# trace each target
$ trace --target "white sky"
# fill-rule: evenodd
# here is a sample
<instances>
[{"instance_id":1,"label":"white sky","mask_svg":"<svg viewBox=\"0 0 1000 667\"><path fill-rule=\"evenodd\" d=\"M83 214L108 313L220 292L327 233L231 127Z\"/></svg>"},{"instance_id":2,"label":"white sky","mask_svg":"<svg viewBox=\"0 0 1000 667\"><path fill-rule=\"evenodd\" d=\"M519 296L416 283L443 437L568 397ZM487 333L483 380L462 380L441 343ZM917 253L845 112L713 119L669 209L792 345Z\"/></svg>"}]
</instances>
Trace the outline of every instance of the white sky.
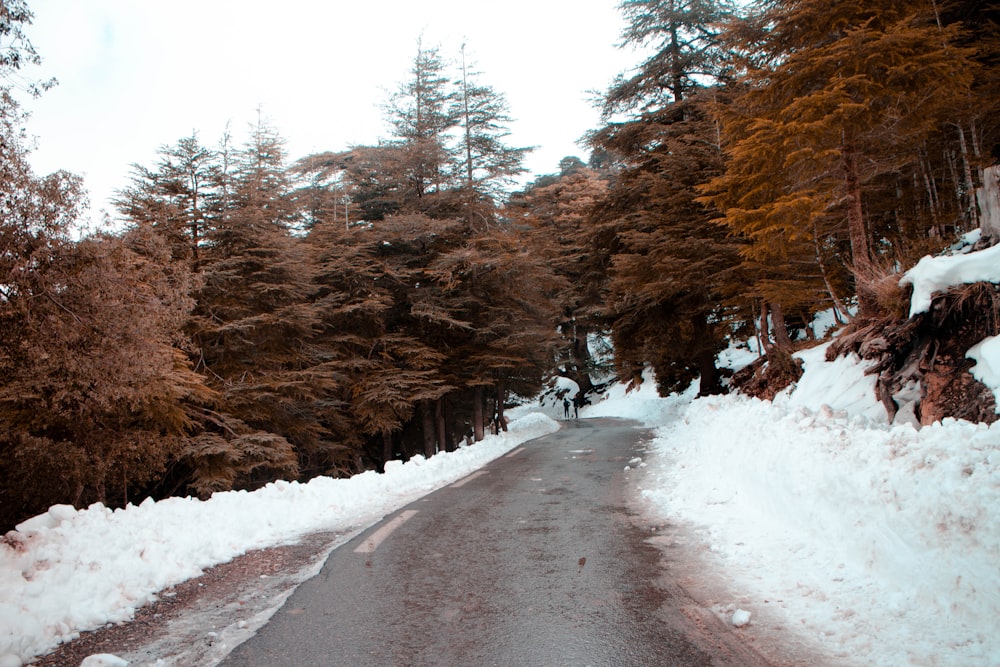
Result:
<instances>
[{"instance_id":1,"label":"white sky","mask_svg":"<svg viewBox=\"0 0 1000 667\"><path fill-rule=\"evenodd\" d=\"M444 55L457 57L463 39L482 74L482 81L507 95L514 121L511 145L538 147L525 162L534 174L553 173L562 156L587 154L575 142L599 122L588 91L605 89L614 75L638 64L639 54L617 46L623 24L614 0L507 0L503 3L463 0L322 0L285 0L279 3L249 0L29 0L35 18L27 33L45 62L36 78L56 76L59 86L26 105L33 113L27 129L38 139L32 162L40 174L63 168L85 176L95 210L108 207L105 199L126 183L131 163L152 164L157 148L197 132L203 144L214 146L230 121L234 139L241 143L259 108L286 139L290 160L323 150L342 150L353 144L373 143L388 135L379 105L406 75L422 32L425 46L439 44Z\"/></svg>"}]
</instances>

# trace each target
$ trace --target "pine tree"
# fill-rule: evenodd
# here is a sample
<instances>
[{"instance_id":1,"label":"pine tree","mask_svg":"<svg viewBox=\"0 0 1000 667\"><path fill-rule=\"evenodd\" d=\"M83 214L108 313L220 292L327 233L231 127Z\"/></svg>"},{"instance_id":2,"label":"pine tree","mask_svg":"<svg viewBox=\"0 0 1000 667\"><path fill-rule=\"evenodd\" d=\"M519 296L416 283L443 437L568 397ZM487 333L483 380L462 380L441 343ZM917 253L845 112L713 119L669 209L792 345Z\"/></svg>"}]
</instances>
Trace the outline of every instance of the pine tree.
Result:
<instances>
[{"instance_id":1,"label":"pine tree","mask_svg":"<svg viewBox=\"0 0 1000 667\"><path fill-rule=\"evenodd\" d=\"M343 379L342 399L348 416L354 423L354 441L358 447L366 441L356 439L359 433L379 448L367 456L376 465L395 457L396 440L424 402L436 402L454 388L442 368L444 356L439 347L428 343L427 320L434 320L439 314L418 308L415 295L434 289L425 269L443 249L458 241L460 225L416 215L388 218L377 225L347 228L335 223L318 224L307 237L316 254L318 266L314 304L320 332L317 343L327 352L325 367ZM427 445L420 446L425 454L433 453Z\"/></svg>"},{"instance_id":2,"label":"pine tree","mask_svg":"<svg viewBox=\"0 0 1000 667\"><path fill-rule=\"evenodd\" d=\"M221 200L217 219L206 239L202 262L201 285L195 294L196 304L190 330L199 352L197 368L208 375L214 388L222 394L222 411L262 434L224 440L229 447L246 446L246 452L232 454L235 461L256 448L271 455L253 454L279 475L295 475L298 468L293 447L303 452L314 450L324 438L322 423L314 417L311 407L330 380L308 373L315 363L315 351L310 343L316 319L309 306L312 271L303 243L290 232L299 219L289 200L291 187L284 163L283 140L264 121L257 122L245 147L232 156L232 171L219 171Z\"/></svg>"},{"instance_id":3,"label":"pine tree","mask_svg":"<svg viewBox=\"0 0 1000 667\"><path fill-rule=\"evenodd\" d=\"M493 415L499 428L506 429L503 412L509 391L526 397L540 390L544 374L550 369L556 353L558 338L552 324L558 316L553 297L560 284L543 257L527 250L520 238L509 229L497 227L472 236L460 247L441 254L429 267L429 274L437 286L436 290L422 294L415 308L426 317L444 326L435 338L451 349L452 375L472 393L474 438L482 440L485 424L482 409L485 391L493 393Z\"/></svg>"},{"instance_id":4,"label":"pine tree","mask_svg":"<svg viewBox=\"0 0 1000 667\"><path fill-rule=\"evenodd\" d=\"M356 146L345 151L316 153L298 160L292 167L293 173L310 180L302 190L302 195L315 220L337 221L345 228L360 221L374 222L402 212L407 203L408 186L404 166L407 162L405 147L391 143L374 146Z\"/></svg>"},{"instance_id":5,"label":"pine tree","mask_svg":"<svg viewBox=\"0 0 1000 667\"><path fill-rule=\"evenodd\" d=\"M195 133L171 146L162 146L159 150L159 159L152 169L134 164L131 184L116 196L115 205L126 219L136 223L150 223L169 241L175 258L188 260L193 268L197 268L202 246L212 223L213 198L218 196L217 180L218 162L214 152L200 144Z\"/></svg>"},{"instance_id":6,"label":"pine tree","mask_svg":"<svg viewBox=\"0 0 1000 667\"><path fill-rule=\"evenodd\" d=\"M21 66L39 59L21 29L32 19L25 2L6 0L0 4L0 222L0 521L7 527L56 503L125 502L129 492L153 478L162 468L183 433L188 418L179 401L202 392L203 387L177 351L177 325L185 308L183 272L175 275L161 266L162 251L137 252L126 239L98 235L75 243L69 235L85 204L81 178L61 171L40 178L31 171L23 127L24 118L11 90L16 87L38 94L47 84L27 82L17 73Z\"/></svg>"},{"instance_id":7,"label":"pine tree","mask_svg":"<svg viewBox=\"0 0 1000 667\"><path fill-rule=\"evenodd\" d=\"M671 105L683 103L689 92L720 76L724 63L720 36L722 23L733 13L733 3L717 0L623 0L619 6L626 23L622 36L624 44L651 48L653 52L630 77L619 76L604 96L603 109L606 118L618 113L657 112Z\"/></svg>"},{"instance_id":8,"label":"pine tree","mask_svg":"<svg viewBox=\"0 0 1000 667\"><path fill-rule=\"evenodd\" d=\"M600 332L603 322L598 316L607 282L607 274L600 255L588 242L597 204L605 197L608 187L607 180L585 166L579 158L565 158L560 164L560 174L539 178L522 193L518 193L509 205L511 218L529 227L525 236L533 251L545 259L555 274L551 287L556 290L556 301L561 311L557 327L564 340L564 351L558 360L563 364L561 371L576 382L584 394L593 388L592 373L598 369L593 359L589 344L590 334Z\"/></svg>"},{"instance_id":9,"label":"pine tree","mask_svg":"<svg viewBox=\"0 0 1000 667\"><path fill-rule=\"evenodd\" d=\"M702 394L720 390L720 377L715 365L715 354L724 347L731 326L725 300L733 284L736 246L713 222L713 210L699 201L698 186L722 172L723 160L717 129L706 113L713 91L704 89L707 81L721 73L720 23L730 11L726 3L642 0L621 5L628 24L623 36L626 43L655 46L657 53L642 64L631 78L618 78L604 97L605 120L625 111L634 113L630 120L609 123L591 137L592 144L611 155L621 167L597 216L591 235L592 248L609 256L610 293L606 313L614 342L620 376L636 380L646 362L653 365L661 391L678 390L700 374Z\"/></svg>"},{"instance_id":10,"label":"pine tree","mask_svg":"<svg viewBox=\"0 0 1000 667\"><path fill-rule=\"evenodd\" d=\"M452 159L448 145L448 134L458 123L453 106L455 93L446 70L446 64L437 47L427 48L420 39L417 45L417 53L411 66L408 79L404 81L385 107L387 119L392 127L395 141L392 145L400 150L400 165L406 188L403 198L403 212L416 212L432 210L435 202L422 201L427 197L432 200L450 185L449 165Z\"/></svg>"},{"instance_id":11,"label":"pine tree","mask_svg":"<svg viewBox=\"0 0 1000 667\"><path fill-rule=\"evenodd\" d=\"M629 156L633 164L621 172L599 213L597 234L613 234L614 242L607 309L620 375L629 378L635 377L645 362L651 363L662 393L682 390L698 376L702 395L720 390L720 377L715 365L716 354L726 346L734 315L727 306L742 282L737 271L739 243L712 222L718 213L699 201L699 186L723 171L724 160L721 150L714 142L716 130L698 96L691 93L682 113L672 105L663 113L668 122L629 123L602 134L605 148ZM654 144L654 149L634 150Z\"/></svg>"},{"instance_id":12,"label":"pine tree","mask_svg":"<svg viewBox=\"0 0 1000 667\"><path fill-rule=\"evenodd\" d=\"M897 183L896 174L918 178L922 168L929 187L933 178L921 157L929 141L968 96L974 68L968 50L955 46L956 28L937 24L927 4L901 0L888 0L878 3L825 3L814 0L771 2L763 21L770 26L752 46L764 52L763 66L749 71L746 84L732 103L747 122L726 124L728 150L732 158L729 185L744 190L743 176L761 184L761 190L777 187L776 197L766 196L750 207L740 203L741 195L734 195L725 220L739 233L773 229L769 237L788 235L771 226L771 219L784 219L792 208L801 221L798 237L807 237L814 221L828 215L838 219L850 243L850 267L854 275L862 314L871 314L876 308L872 283L878 274L871 213L864 210L878 200L868 198L884 178ZM774 161L762 171L759 151L766 145ZM821 243L831 237L821 229ZM758 211L748 217L743 211Z\"/></svg>"},{"instance_id":13,"label":"pine tree","mask_svg":"<svg viewBox=\"0 0 1000 667\"><path fill-rule=\"evenodd\" d=\"M784 148L775 134L778 130L755 115L755 109L735 102L716 106L723 109L721 117L726 134L737 136L747 127L754 127L758 132L743 143L739 152L730 149L731 161L724 172L700 189L710 195L704 200L726 215L719 221L745 242L740 246L741 268L747 282L740 297L755 310L796 315L807 321L816 312L833 306L842 316L849 316L845 301L849 295L849 278L844 269L849 266L850 248L846 235L840 234L827 212L831 202L795 188L796 172L785 172L780 166L785 160ZM787 336L779 317L773 328L776 343L784 347ZM771 344L767 318L758 321L764 348Z\"/></svg>"},{"instance_id":14,"label":"pine tree","mask_svg":"<svg viewBox=\"0 0 1000 667\"><path fill-rule=\"evenodd\" d=\"M121 238L103 235L61 245L48 263L16 278L16 287L2 309L3 384L0 388L0 409L6 478L17 485L3 490L17 495L6 499L20 513L35 513L56 502L83 506L95 500L119 506L157 482L170 461L178 458L194 429L200 406L212 401L212 393L188 362L180 330L189 307L186 267L171 262L166 245L156 236L137 230Z\"/></svg>"},{"instance_id":15,"label":"pine tree","mask_svg":"<svg viewBox=\"0 0 1000 667\"><path fill-rule=\"evenodd\" d=\"M460 171L456 175L464 193L465 216L470 227L475 225L477 219L488 223L505 188L514 183L513 178L524 172L523 161L525 154L531 149L510 147L503 142L510 133L509 126L512 121L506 99L491 87L478 83L478 75L466 61L465 44L462 48L461 74L452 114L459 119L458 156L456 164Z\"/></svg>"}]
</instances>

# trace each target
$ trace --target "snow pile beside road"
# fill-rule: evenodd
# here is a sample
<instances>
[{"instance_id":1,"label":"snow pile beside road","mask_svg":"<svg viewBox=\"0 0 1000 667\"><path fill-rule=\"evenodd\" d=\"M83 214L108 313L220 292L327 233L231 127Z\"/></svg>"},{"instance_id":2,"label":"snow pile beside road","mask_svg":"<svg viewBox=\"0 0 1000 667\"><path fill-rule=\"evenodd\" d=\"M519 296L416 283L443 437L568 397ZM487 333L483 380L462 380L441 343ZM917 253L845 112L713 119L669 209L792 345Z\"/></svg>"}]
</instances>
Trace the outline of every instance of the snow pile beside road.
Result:
<instances>
[{"instance_id":1,"label":"snow pile beside road","mask_svg":"<svg viewBox=\"0 0 1000 667\"><path fill-rule=\"evenodd\" d=\"M915 430L909 426L873 428L844 415L777 407L752 399L724 398L696 401L679 422L660 431L656 447L669 462L648 494L666 511L701 528L709 545L724 561L727 575L756 594L757 601L781 599L794 626L821 639L839 659L879 665L937 664L996 665L1000 656L1000 641L995 632L995 619L1000 617L1000 547L1000 428L956 422ZM919 663L930 655L938 659Z\"/></svg>"},{"instance_id":2,"label":"snow pile beside road","mask_svg":"<svg viewBox=\"0 0 1000 667\"><path fill-rule=\"evenodd\" d=\"M694 527L721 562L722 575L759 608L783 614L785 627L799 629L843 665L995 667L1000 664L1000 638L995 629L1000 613L1000 421L990 426L949 419L918 430L910 423L891 425L874 392L874 379L856 355L825 362L826 345L796 354L804 362L804 375L792 389L767 402L737 396L711 397L678 404L674 398L661 399L663 408L678 415L660 422L642 492L665 519ZM1000 246L968 254L924 259L901 280L913 285L912 314L928 309L933 294L955 285L980 281L1000 282ZM1000 342L991 337L970 349L974 375L1000 395ZM644 387L635 403L656 423L654 396Z\"/></svg>"},{"instance_id":3,"label":"snow pile beside road","mask_svg":"<svg viewBox=\"0 0 1000 667\"><path fill-rule=\"evenodd\" d=\"M650 371L643 375L643 383L629 392L626 385L618 384L613 385L597 399L593 398L594 404L585 407L581 412L581 417L610 417L636 420L646 426L655 427L672 421L696 397L698 384L694 383L684 394L675 394L665 398L658 397L654 377Z\"/></svg>"},{"instance_id":4,"label":"snow pile beside road","mask_svg":"<svg viewBox=\"0 0 1000 667\"><path fill-rule=\"evenodd\" d=\"M452 452L387 466L385 475L370 471L347 479L317 478L305 483L275 482L255 492L219 492L206 501L189 498L173 498L112 511L98 503L83 511L60 505L19 525L18 530L7 534L0 545L0 666L18 665L87 630L130 618L137 608L154 599L157 592L200 574L205 569L251 550L292 542L309 532L358 530L432 490L456 481L525 441L558 430L557 423L541 414L528 414L510 424L510 432Z\"/></svg>"},{"instance_id":5,"label":"snow pile beside road","mask_svg":"<svg viewBox=\"0 0 1000 667\"><path fill-rule=\"evenodd\" d=\"M643 492L668 520L693 525L719 559L727 579L761 609L779 606L788 626L819 642L840 665L926 665L984 667L1000 665L1000 639L995 630L1000 606L1000 422L991 426L950 420L917 430L909 424L890 426L857 358L824 361L822 348L802 354L806 371L796 390L769 403L735 395L694 400L658 430ZM656 400L647 394L638 403L647 405ZM666 407L679 408L672 399L661 399Z\"/></svg>"}]
</instances>

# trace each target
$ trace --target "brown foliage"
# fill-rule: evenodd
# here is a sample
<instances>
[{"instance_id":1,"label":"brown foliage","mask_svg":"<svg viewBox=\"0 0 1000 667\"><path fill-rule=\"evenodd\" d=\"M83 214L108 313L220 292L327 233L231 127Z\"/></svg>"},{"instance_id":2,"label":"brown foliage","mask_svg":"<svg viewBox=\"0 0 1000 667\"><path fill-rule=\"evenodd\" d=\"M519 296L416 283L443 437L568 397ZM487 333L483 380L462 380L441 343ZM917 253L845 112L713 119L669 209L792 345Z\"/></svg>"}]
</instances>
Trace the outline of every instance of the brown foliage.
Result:
<instances>
[{"instance_id":1,"label":"brown foliage","mask_svg":"<svg viewBox=\"0 0 1000 667\"><path fill-rule=\"evenodd\" d=\"M211 395L178 348L178 332L187 307L185 273L173 271L166 262L166 247L139 232L126 238L96 237L76 243L49 241L47 261L8 277L9 293L0 310L0 378L0 447L3 451L3 522L11 522L58 502L80 505L96 501L119 504L162 472L170 458L177 453L192 421L189 407Z\"/></svg>"}]
</instances>

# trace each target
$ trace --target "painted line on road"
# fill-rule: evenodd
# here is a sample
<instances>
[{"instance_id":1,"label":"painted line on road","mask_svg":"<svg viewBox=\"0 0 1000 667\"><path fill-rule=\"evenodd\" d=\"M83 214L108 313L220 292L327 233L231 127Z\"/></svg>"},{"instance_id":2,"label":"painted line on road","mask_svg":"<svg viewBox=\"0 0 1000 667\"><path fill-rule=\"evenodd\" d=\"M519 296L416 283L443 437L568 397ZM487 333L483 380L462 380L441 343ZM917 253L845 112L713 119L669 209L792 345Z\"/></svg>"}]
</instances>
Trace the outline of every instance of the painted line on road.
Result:
<instances>
[{"instance_id":1,"label":"painted line on road","mask_svg":"<svg viewBox=\"0 0 1000 667\"><path fill-rule=\"evenodd\" d=\"M471 474L457 482L450 485L450 488L459 488L467 483L480 476L487 474L488 471L480 470Z\"/></svg>"},{"instance_id":2,"label":"painted line on road","mask_svg":"<svg viewBox=\"0 0 1000 667\"><path fill-rule=\"evenodd\" d=\"M522 452L526 450L525 449L524 447L520 447L516 449L505 455L505 457L509 458L513 457Z\"/></svg>"},{"instance_id":3,"label":"painted line on road","mask_svg":"<svg viewBox=\"0 0 1000 667\"><path fill-rule=\"evenodd\" d=\"M418 510L405 510L369 536L362 544L355 548L354 553L373 553L383 541L393 532L416 514Z\"/></svg>"}]
</instances>

